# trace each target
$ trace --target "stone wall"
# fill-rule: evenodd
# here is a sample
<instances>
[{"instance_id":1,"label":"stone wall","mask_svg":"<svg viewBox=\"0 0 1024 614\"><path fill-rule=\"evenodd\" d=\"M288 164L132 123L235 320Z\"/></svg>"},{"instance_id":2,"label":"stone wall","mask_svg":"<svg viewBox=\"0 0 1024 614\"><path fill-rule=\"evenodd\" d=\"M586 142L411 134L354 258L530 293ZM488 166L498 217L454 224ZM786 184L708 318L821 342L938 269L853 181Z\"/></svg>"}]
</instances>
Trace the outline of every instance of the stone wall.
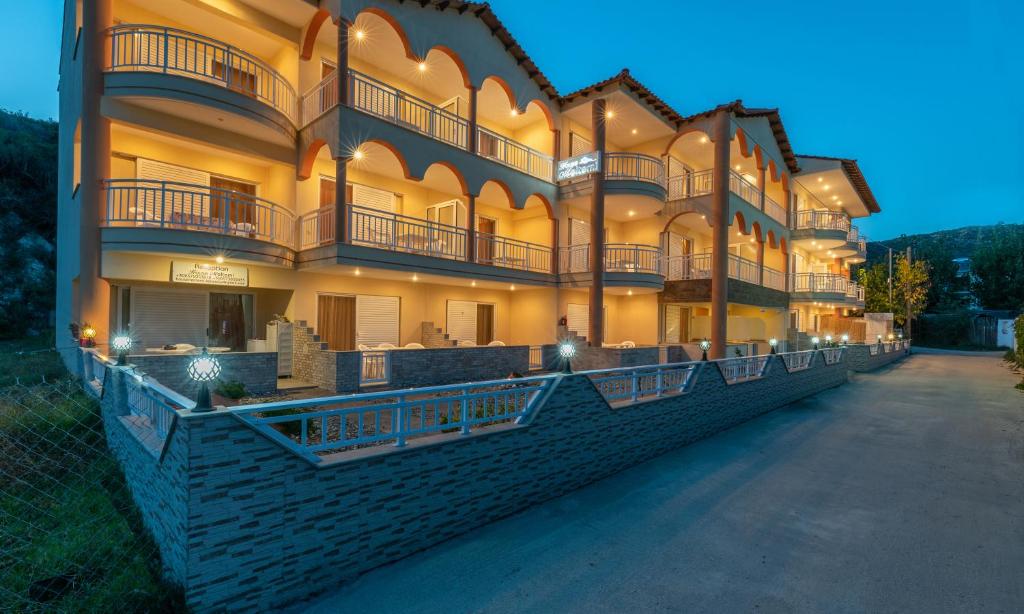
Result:
<instances>
[{"instance_id":1,"label":"stone wall","mask_svg":"<svg viewBox=\"0 0 1024 614\"><path fill-rule=\"evenodd\" d=\"M457 345L455 341L451 340L447 334L443 333L442 329L435 326L433 322L421 322L421 344L428 348L440 348L453 347Z\"/></svg>"},{"instance_id":2,"label":"stone wall","mask_svg":"<svg viewBox=\"0 0 1024 614\"><path fill-rule=\"evenodd\" d=\"M224 382L242 382L248 394L267 394L277 391L277 352L230 352L215 355L222 369L219 379ZM195 358L195 354L146 354L129 356L128 361L139 370L164 385L192 399L198 391L199 385L188 376L187 369L189 362Z\"/></svg>"},{"instance_id":3,"label":"stone wall","mask_svg":"<svg viewBox=\"0 0 1024 614\"><path fill-rule=\"evenodd\" d=\"M788 308L790 297L788 293L763 286L729 278L727 288L728 302L764 307ZM659 292L659 302L667 303L688 302L705 302L710 301L711 291L711 279L696 279L694 280L684 280L666 281L663 292Z\"/></svg>"},{"instance_id":4,"label":"stone wall","mask_svg":"<svg viewBox=\"0 0 1024 614\"><path fill-rule=\"evenodd\" d=\"M529 346L481 346L389 351L390 367L389 389L430 386L507 378L512 373L529 375Z\"/></svg>"},{"instance_id":5,"label":"stone wall","mask_svg":"<svg viewBox=\"0 0 1024 614\"><path fill-rule=\"evenodd\" d=\"M296 321L293 327L293 378L310 383L326 390L340 392L354 392L359 390L360 360L360 353L355 351L343 352L329 350L327 342L322 342L311 326L304 321Z\"/></svg>"},{"instance_id":6,"label":"stone wall","mask_svg":"<svg viewBox=\"0 0 1024 614\"><path fill-rule=\"evenodd\" d=\"M907 349L901 349L889 343L877 344L856 344L847 346L848 361L848 367L851 371L860 372L871 371L906 357L910 352L909 342L907 342ZM872 347L878 348L878 354L871 355Z\"/></svg>"}]
</instances>

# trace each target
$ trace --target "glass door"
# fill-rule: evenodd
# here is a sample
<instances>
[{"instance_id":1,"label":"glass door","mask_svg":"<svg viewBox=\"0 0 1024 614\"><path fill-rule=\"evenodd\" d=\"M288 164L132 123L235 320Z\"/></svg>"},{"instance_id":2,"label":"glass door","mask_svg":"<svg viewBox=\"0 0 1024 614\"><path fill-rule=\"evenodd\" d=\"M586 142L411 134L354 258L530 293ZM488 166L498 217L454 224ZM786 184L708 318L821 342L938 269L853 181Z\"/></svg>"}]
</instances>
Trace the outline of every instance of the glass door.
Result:
<instances>
[{"instance_id":1,"label":"glass door","mask_svg":"<svg viewBox=\"0 0 1024 614\"><path fill-rule=\"evenodd\" d=\"M209 332L210 344L215 347L226 347L233 351L245 351L247 339L254 337L254 297L250 294L240 294L210 293L209 302Z\"/></svg>"}]
</instances>

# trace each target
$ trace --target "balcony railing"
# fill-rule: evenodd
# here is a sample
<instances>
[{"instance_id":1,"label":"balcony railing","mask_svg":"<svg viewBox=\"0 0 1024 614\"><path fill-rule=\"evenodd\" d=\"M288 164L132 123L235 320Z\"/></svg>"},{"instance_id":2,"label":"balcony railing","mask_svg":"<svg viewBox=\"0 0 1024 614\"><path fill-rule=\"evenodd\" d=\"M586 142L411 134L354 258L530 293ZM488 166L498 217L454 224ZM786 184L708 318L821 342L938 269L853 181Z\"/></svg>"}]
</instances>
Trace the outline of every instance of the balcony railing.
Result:
<instances>
[{"instance_id":1,"label":"balcony railing","mask_svg":"<svg viewBox=\"0 0 1024 614\"><path fill-rule=\"evenodd\" d=\"M796 292L846 294L849 282L849 280L841 275L825 273L798 273L792 276L793 281L791 291Z\"/></svg>"},{"instance_id":2,"label":"balcony railing","mask_svg":"<svg viewBox=\"0 0 1024 614\"><path fill-rule=\"evenodd\" d=\"M455 260L466 260L467 229L412 217L384 212L355 205L346 205L346 212L348 219L347 230L349 234L348 241L352 244Z\"/></svg>"},{"instance_id":3,"label":"balcony railing","mask_svg":"<svg viewBox=\"0 0 1024 614\"><path fill-rule=\"evenodd\" d=\"M848 283L846 292L847 298L860 302L864 302L864 287L858 284L857 282L849 281Z\"/></svg>"},{"instance_id":4,"label":"balcony railing","mask_svg":"<svg viewBox=\"0 0 1024 614\"><path fill-rule=\"evenodd\" d=\"M832 211L820 210L803 210L796 213L794 217L794 229L836 230L837 231L849 232L851 227L849 218L845 213Z\"/></svg>"},{"instance_id":5,"label":"balcony railing","mask_svg":"<svg viewBox=\"0 0 1024 614\"><path fill-rule=\"evenodd\" d=\"M753 284L758 284L758 264L754 261L743 258L733 254L729 254L728 259L728 277Z\"/></svg>"},{"instance_id":6,"label":"balcony railing","mask_svg":"<svg viewBox=\"0 0 1024 614\"><path fill-rule=\"evenodd\" d=\"M262 240L289 247L295 247L295 218L291 212L263 199L243 193L208 186L169 181L156 181L137 179L110 179L105 181L106 201L105 226L167 228L198 231Z\"/></svg>"},{"instance_id":7,"label":"balcony railing","mask_svg":"<svg viewBox=\"0 0 1024 614\"><path fill-rule=\"evenodd\" d=\"M461 149L468 149L470 124L467 119L360 72L350 70L347 76L348 106ZM477 126L477 149L479 155L549 182L554 180L554 162L552 157L485 128ZM338 105L337 73L332 73L302 96L302 126L308 125Z\"/></svg>"},{"instance_id":8,"label":"balcony railing","mask_svg":"<svg viewBox=\"0 0 1024 614\"><path fill-rule=\"evenodd\" d=\"M847 236L847 243L858 243L858 252L866 252L866 244L868 240L868 237L862 234L857 226L851 226Z\"/></svg>"},{"instance_id":9,"label":"balcony railing","mask_svg":"<svg viewBox=\"0 0 1024 614\"><path fill-rule=\"evenodd\" d=\"M765 194L764 203L764 212L770 217L784 226L787 224L787 215L786 208L775 201L766 195Z\"/></svg>"},{"instance_id":10,"label":"balcony railing","mask_svg":"<svg viewBox=\"0 0 1024 614\"><path fill-rule=\"evenodd\" d=\"M665 273L667 281L710 279L712 267L711 254L704 253L669 257L665 259ZM728 277L754 284L758 284L758 266L756 262L730 253L728 259ZM781 272L768 267L763 267L763 281L760 285L785 292L785 275Z\"/></svg>"},{"instance_id":11,"label":"balcony railing","mask_svg":"<svg viewBox=\"0 0 1024 614\"><path fill-rule=\"evenodd\" d=\"M174 28L149 25L119 25L110 29L111 47L109 70L116 72L155 72L178 75L218 85L256 99L282 112L294 123L298 123L297 95L291 84L267 63L253 55L218 40Z\"/></svg>"},{"instance_id":12,"label":"balcony railing","mask_svg":"<svg viewBox=\"0 0 1024 614\"><path fill-rule=\"evenodd\" d=\"M631 180L652 183L664 187L665 183L663 161L655 157L642 154L619 152L610 152L605 155L605 178L609 180Z\"/></svg>"},{"instance_id":13,"label":"balcony railing","mask_svg":"<svg viewBox=\"0 0 1024 614\"><path fill-rule=\"evenodd\" d=\"M548 273L552 272L552 251L550 247L497 235L477 232L476 237L476 258L478 263L507 268L511 268L536 272Z\"/></svg>"},{"instance_id":14,"label":"balcony railing","mask_svg":"<svg viewBox=\"0 0 1024 614\"><path fill-rule=\"evenodd\" d=\"M478 127L478 154L546 181L553 181L554 173L554 163L552 157L482 127Z\"/></svg>"},{"instance_id":15,"label":"balcony railing","mask_svg":"<svg viewBox=\"0 0 1024 614\"><path fill-rule=\"evenodd\" d=\"M668 193L667 200L671 201L707 195L713 193L713 169L691 172L681 175L669 177L667 189Z\"/></svg>"},{"instance_id":16,"label":"balcony railing","mask_svg":"<svg viewBox=\"0 0 1024 614\"><path fill-rule=\"evenodd\" d=\"M773 268L765 267L763 270L763 281L762 286L781 291L786 291L785 274Z\"/></svg>"},{"instance_id":17,"label":"balcony railing","mask_svg":"<svg viewBox=\"0 0 1024 614\"><path fill-rule=\"evenodd\" d=\"M622 273L639 273L661 275L661 251L658 247L647 245L609 243L605 245L605 253L604 260L605 272ZM590 244L571 246L560 251L560 271L564 273L583 273L591 271L590 260Z\"/></svg>"},{"instance_id":18,"label":"balcony railing","mask_svg":"<svg viewBox=\"0 0 1024 614\"><path fill-rule=\"evenodd\" d=\"M730 170L729 181L730 191L739 196L748 203L760 209L760 191L755 185L744 178L736 171Z\"/></svg>"}]
</instances>

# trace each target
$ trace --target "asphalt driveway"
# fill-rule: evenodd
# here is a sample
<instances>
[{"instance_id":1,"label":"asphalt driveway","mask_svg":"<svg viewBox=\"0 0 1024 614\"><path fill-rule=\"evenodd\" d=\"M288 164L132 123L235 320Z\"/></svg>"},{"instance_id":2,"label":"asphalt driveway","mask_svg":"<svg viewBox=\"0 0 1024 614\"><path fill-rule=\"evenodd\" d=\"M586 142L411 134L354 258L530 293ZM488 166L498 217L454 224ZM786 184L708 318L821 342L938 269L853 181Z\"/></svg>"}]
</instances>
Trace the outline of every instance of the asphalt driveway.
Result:
<instances>
[{"instance_id":1,"label":"asphalt driveway","mask_svg":"<svg viewBox=\"0 0 1024 614\"><path fill-rule=\"evenodd\" d=\"M846 386L819 395L371 573L351 585L296 609L300 612L653 612L1024 612L1024 394L1011 388L1017 380L996 357L922 354L879 372L858 376Z\"/></svg>"}]
</instances>

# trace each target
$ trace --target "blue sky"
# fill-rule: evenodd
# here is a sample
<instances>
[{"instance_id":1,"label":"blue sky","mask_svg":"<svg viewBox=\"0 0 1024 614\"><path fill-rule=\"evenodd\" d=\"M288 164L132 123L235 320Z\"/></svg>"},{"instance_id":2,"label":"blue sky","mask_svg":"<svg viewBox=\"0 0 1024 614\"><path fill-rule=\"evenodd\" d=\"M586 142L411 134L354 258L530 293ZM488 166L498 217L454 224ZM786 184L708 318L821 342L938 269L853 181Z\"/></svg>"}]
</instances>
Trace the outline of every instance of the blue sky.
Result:
<instances>
[{"instance_id":1,"label":"blue sky","mask_svg":"<svg viewBox=\"0 0 1024 614\"><path fill-rule=\"evenodd\" d=\"M612 75L624 67L680 112L687 115L738 98L751 107L778 107L796 152L857 158L884 212L859 224L872 238L883 239L909 233L978 224L1024 222L1024 40L1024 12L1011 0L942 0L780 1L682 2L678 0L627 2L620 0L491 0L491 5L524 48L563 94ZM8 7L0 24L0 57L5 58L0 84L0 107L24 111L35 117L56 117L60 0L35 0Z\"/></svg>"}]
</instances>

